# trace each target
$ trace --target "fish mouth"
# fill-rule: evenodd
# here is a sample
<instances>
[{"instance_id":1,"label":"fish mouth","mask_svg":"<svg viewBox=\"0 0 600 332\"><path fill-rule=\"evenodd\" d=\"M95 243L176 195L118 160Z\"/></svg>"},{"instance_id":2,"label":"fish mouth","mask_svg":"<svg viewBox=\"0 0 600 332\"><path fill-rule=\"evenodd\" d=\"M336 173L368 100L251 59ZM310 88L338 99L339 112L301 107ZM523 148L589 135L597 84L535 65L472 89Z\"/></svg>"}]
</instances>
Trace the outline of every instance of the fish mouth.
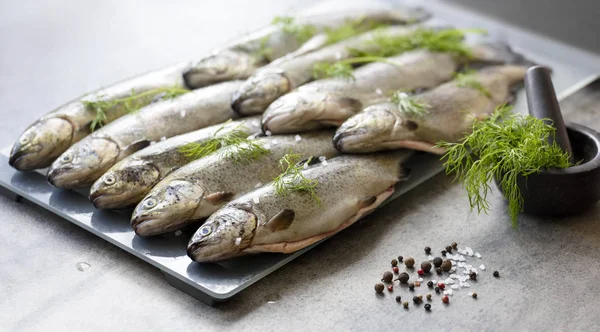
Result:
<instances>
[{"instance_id":1,"label":"fish mouth","mask_svg":"<svg viewBox=\"0 0 600 332\"><path fill-rule=\"evenodd\" d=\"M231 107L238 115L245 116L263 113L271 103L281 96L290 91L291 87L291 83L287 77L281 73L267 73L247 80L234 95L231 103Z\"/></svg>"},{"instance_id":2,"label":"fish mouth","mask_svg":"<svg viewBox=\"0 0 600 332\"><path fill-rule=\"evenodd\" d=\"M8 161L10 166L18 170L24 171L28 171L40 168L46 167L48 163L45 164L41 163L33 163L27 164L27 158L41 151L42 147L38 145L30 146L25 149L22 148L11 151L11 153Z\"/></svg>"},{"instance_id":3,"label":"fish mouth","mask_svg":"<svg viewBox=\"0 0 600 332\"><path fill-rule=\"evenodd\" d=\"M335 148L339 151L344 152L346 151L348 142L353 143L359 143L364 140L364 136L368 133L366 128L359 128L349 131L337 131L333 138L333 143Z\"/></svg>"},{"instance_id":4,"label":"fish mouth","mask_svg":"<svg viewBox=\"0 0 600 332\"><path fill-rule=\"evenodd\" d=\"M194 261L200 263L206 263L226 260L234 257L240 253L238 252L224 252L218 252L208 255L204 254L201 250L210 245L215 244L207 241L202 241L200 242L194 242L189 244L186 251L188 256Z\"/></svg>"},{"instance_id":5,"label":"fish mouth","mask_svg":"<svg viewBox=\"0 0 600 332\"><path fill-rule=\"evenodd\" d=\"M164 222L164 219L155 218L151 216L140 216L131 220L131 226L136 235L143 237L149 237L159 235L182 228L192 222L188 221L185 223L177 223L173 224Z\"/></svg>"},{"instance_id":6,"label":"fish mouth","mask_svg":"<svg viewBox=\"0 0 600 332\"><path fill-rule=\"evenodd\" d=\"M78 185L79 181L75 180L69 173L74 167L70 165L65 165L58 168L50 168L46 176L47 180L52 186L61 188L74 187Z\"/></svg>"},{"instance_id":7,"label":"fish mouth","mask_svg":"<svg viewBox=\"0 0 600 332\"><path fill-rule=\"evenodd\" d=\"M100 209L119 209L136 206L134 205L139 203L129 197L123 196L125 195L104 194L100 192L90 192L89 199L91 203L95 208Z\"/></svg>"}]
</instances>

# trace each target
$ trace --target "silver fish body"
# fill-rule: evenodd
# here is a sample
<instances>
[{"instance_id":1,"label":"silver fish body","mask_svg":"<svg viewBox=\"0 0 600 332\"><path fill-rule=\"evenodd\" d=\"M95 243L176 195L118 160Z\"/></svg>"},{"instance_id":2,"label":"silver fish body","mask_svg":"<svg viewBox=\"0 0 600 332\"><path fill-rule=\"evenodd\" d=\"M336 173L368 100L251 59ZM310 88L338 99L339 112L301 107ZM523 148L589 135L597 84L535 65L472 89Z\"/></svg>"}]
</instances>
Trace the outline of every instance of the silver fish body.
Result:
<instances>
[{"instance_id":1,"label":"silver fish body","mask_svg":"<svg viewBox=\"0 0 600 332\"><path fill-rule=\"evenodd\" d=\"M458 81L453 80L414 98L425 106L426 114L413 114L400 111L397 104L385 103L370 106L346 121L338 129L334 138L334 143L341 152L356 153L371 152L392 149L407 148L440 154L445 152L441 149L434 146L441 141L458 142L468 132L472 130L473 121L486 119L494 110L496 106L509 101L514 97L513 87L522 83L527 67L519 65L504 65L485 68L474 74L474 79L489 92L488 96L472 86L461 86Z\"/></svg>"},{"instance_id":2,"label":"silver fish body","mask_svg":"<svg viewBox=\"0 0 600 332\"><path fill-rule=\"evenodd\" d=\"M83 187L91 185L106 171L117 162L152 143L177 135L220 123L237 116L231 109L227 101L235 89L240 86L241 81L231 81L196 90L173 99L155 103L120 118L96 131L71 147L60 156L51 166L48 172L48 181L54 186L64 188L72 188Z\"/></svg>"},{"instance_id":3,"label":"silver fish body","mask_svg":"<svg viewBox=\"0 0 600 332\"><path fill-rule=\"evenodd\" d=\"M316 165L301 172L305 177L318 182L314 192L321 201L320 205L306 192L293 191L284 196L278 194L273 182L248 193L229 203L213 214L193 236L188 246L188 256L198 262L212 262L252 253L269 252L289 253L297 251L334 234L351 225L365 215L372 211L393 193L395 184L407 176L402 164L411 154L409 150L367 155L342 155L329 160L327 164Z\"/></svg>"},{"instance_id":4,"label":"silver fish body","mask_svg":"<svg viewBox=\"0 0 600 332\"><path fill-rule=\"evenodd\" d=\"M241 130L251 135L260 133L260 118L255 116L205 128L185 134L179 135L156 143L133 154L117 163L102 175L91 187L89 199L96 208L103 209L116 209L134 206L142 200L158 182L177 169L193 161L181 148L190 143L203 143L213 138L217 138L226 135L234 130Z\"/></svg>"},{"instance_id":5,"label":"silver fish body","mask_svg":"<svg viewBox=\"0 0 600 332\"><path fill-rule=\"evenodd\" d=\"M24 131L14 145L11 151L9 162L12 167L24 171L38 169L47 167L59 156L73 144L80 140L91 132L90 125L96 116L96 112L86 107L81 101L110 100L129 97L132 92L141 93L160 88L183 87L182 72L186 65L182 63L160 70L155 71L122 81L111 86L103 88L74 100L43 116ZM124 115L128 111L123 107L118 105L107 111L105 123L110 122ZM139 99L140 103L145 104L151 103L157 95L150 94Z\"/></svg>"},{"instance_id":6,"label":"silver fish body","mask_svg":"<svg viewBox=\"0 0 600 332\"><path fill-rule=\"evenodd\" d=\"M286 31L282 26L271 25L222 47L214 51L209 55L191 63L183 75L187 86L195 88L229 80L248 78L259 68L275 60L283 58L290 58L316 50L327 44L327 38L323 38L323 32L329 29L336 29L351 21L361 20L365 22L365 27L372 23L384 23L397 24L418 21L428 17L425 12L406 8L392 7L388 8L368 8L309 15L299 15L294 20L294 24L299 26L308 25L313 26L317 35L306 42L297 39L295 35Z\"/></svg>"},{"instance_id":7,"label":"silver fish body","mask_svg":"<svg viewBox=\"0 0 600 332\"><path fill-rule=\"evenodd\" d=\"M333 63L351 57L351 49L372 53L379 48L372 40L381 33L390 36L400 36L412 34L419 26L393 26L373 32L367 32L352 38L322 48L313 52L292 58L285 61L279 61L263 67L247 80L232 99L232 108L240 114L249 115L263 113L269 105L276 99L313 79L313 66L318 63Z\"/></svg>"},{"instance_id":8,"label":"silver fish body","mask_svg":"<svg viewBox=\"0 0 600 332\"><path fill-rule=\"evenodd\" d=\"M245 162L235 162L230 159L229 154L235 154L242 146L231 146L220 149L218 152L195 161L173 172L155 186L151 191L136 207L132 216L132 227L137 235L148 236L160 234L180 228L196 221L205 219L227 202L251 190L260 184L270 182L281 173L278 163L279 159L292 150L304 158L315 156L333 157L338 153L331 143L332 131L304 134L299 141L294 135L271 136L259 138L255 141L271 151L257 159L252 159Z\"/></svg>"}]
</instances>

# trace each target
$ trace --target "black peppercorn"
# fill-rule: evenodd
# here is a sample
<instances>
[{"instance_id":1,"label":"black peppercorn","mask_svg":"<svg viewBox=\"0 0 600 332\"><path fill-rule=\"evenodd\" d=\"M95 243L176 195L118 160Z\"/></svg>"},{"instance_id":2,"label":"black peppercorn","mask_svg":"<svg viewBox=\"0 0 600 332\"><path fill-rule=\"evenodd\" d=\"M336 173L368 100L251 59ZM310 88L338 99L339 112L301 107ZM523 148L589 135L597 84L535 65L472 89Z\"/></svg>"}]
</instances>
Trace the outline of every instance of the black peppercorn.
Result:
<instances>
[{"instance_id":1,"label":"black peppercorn","mask_svg":"<svg viewBox=\"0 0 600 332\"><path fill-rule=\"evenodd\" d=\"M433 281L429 281L427 284L427 285L429 288L433 288L434 284L433 285Z\"/></svg>"},{"instance_id":2,"label":"black peppercorn","mask_svg":"<svg viewBox=\"0 0 600 332\"><path fill-rule=\"evenodd\" d=\"M451 245L453 249L457 249L457 243L456 242L452 242Z\"/></svg>"},{"instance_id":3,"label":"black peppercorn","mask_svg":"<svg viewBox=\"0 0 600 332\"><path fill-rule=\"evenodd\" d=\"M396 267L398 263L399 262L395 259L394 258L391 262L392 267Z\"/></svg>"},{"instance_id":4,"label":"black peppercorn","mask_svg":"<svg viewBox=\"0 0 600 332\"><path fill-rule=\"evenodd\" d=\"M477 280L477 273L473 272L472 271L469 275L470 279L473 280Z\"/></svg>"},{"instance_id":5,"label":"black peppercorn","mask_svg":"<svg viewBox=\"0 0 600 332\"><path fill-rule=\"evenodd\" d=\"M453 246L446 246L446 248L445 248L448 253L451 253L453 248L451 247Z\"/></svg>"},{"instance_id":6,"label":"black peppercorn","mask_svg":"<svg viewBox=\"0 0 600 332\"><path fill-rule=\"evenodd\" d=\"M413 298L413 302L416 304L420 303L419 302L419 300L417 296L414 296Z\"/></svg>"},{"instance_id":7,"label":"black peppercorn","mask_svg":"<svg viewBox=\"0 0 600 332\"><path fill-rule=\"evenodd\" d=\"M443 274L442 273L442 269L439 267L437 268L436 269L436 273L439 275Z\"/></svg>"},{"instance_id":8,"label":"black peppercorn","mask_svg":"<svg viewBox=\"0 0 600 332\"><path fill-rule=\"evenodd\" d=\"M404 262L404 264L405 264L407 268L413 268L414 264L415 264L415 260L411 257L407 258Z\"/></svg>"},{"instance_id":9,"label":"black peppercorn","mask_svg":"<svg viewBox=\"0 0 600 332\"><path fill-rule=\"evenodd\" d=\"M440 267L443 262L443 259L440 257L435 257L433 260L433 265L436 267Z\"/></svg>"},{"instance_id":10,"label":"black peppercorn","mask_svg":"<svg viewBox=\"0 0 600 332\"><path fill-rule=\"evenodd\" d=\"M427 294L426 296L427 300L431 301L432 297L432 295L431 294Z\"/></svg>"},{"instance_id":11,"label":"black peppercorn","mask_svg":"<svg viewBox=\"0 0 600 332\"><path fill-rule=\"evenodd\" d=\"M382 293L385 288L385 286L381 283L377 283L375 286L375 291L378 293Z\"/></svg>"},{"instance_id":12,"label":"black peppercorn","mask_svg":"<svg viewBox=\"0 0 600 332\"><path fill-rule=\"evenodd\" d=\"M426 311L430 311L431 310L431 306L428 302L424 307Z\"/></svg>"},{"instance_id":13,"label":"black peppercorn","mask_svg":"<svg viewBox=\"0 0 600 332\"><path fill-rule=\"evenodd\" d=\"M408 309L409 305L409 302L403 302L403 307L407 309Z\"/></svg>"},{"instance_id":14,"label":"black peppercorn","mask_svg":"<svg viewBox=\"0 0 600 332\"><path fill-rule=\"evenodd\" d=\"M396 296L395 300L397 301L395 302L401 302L401 296Z\"/></svg>"},{"instance_id":15,"label":"black peppercorn","mask_svg":"<svg viewBox=\"0 0 600 332\"><path fill-rule=\"evenodd\" d=\"M398 262L403 262L403 256L398 256Z\"/></svg>"},{"instance_id":16,"label":"black peppercorn","mask_svg":"<svg viewBox=\"0 0 600 332\"><path fill-rule=\"evenodd\" d=\"M498 271L494 271L493 274L494 277L498 278L500 276Z\"/></svg>"},{"instance_id":17,"label":"black peppercorn","mask_svg":"<svg viewBox=\"0 0 600 332\"><path fill-rule=\"evenodd\" d=\"M446 256L447 252L446 250L442 250L441 253L442 256Z\"/></svg>"},{"instance_id":18,"label":"black peppercorn","mask_svg":"<svg viewBox=\"0 0 600 332\"><path fill-rule=\"evenodd\" d=\"M435 289L434 289L437 294L441 293L440 292L440 288L436 286Z\"/></svg>"},{"instance_id":19,"label":"black peppercorn","mask_svg":"<svg viewBox=\"0 0 600 332\"><path fill-rule=\"evenodd\" d=\"M476 299L477 297L477 293L473 292L475 293L472 293L472 297Z\"/></svg>"},{"instance_id":20,"label":"black peppercorn","mask_svg":"<svg viewBox=\"0 0 600 332\"><path fill-rule=\"evenodd\" d=\"M424 248L424 250L426 254L430 254L431 250L432 249L428 246Z\"/></svg>"},{"instance_id":21,"label":"black peppercorn","mask_svg":"<svg viewBox=\"0 0 600 332\"><path fill-rule=\"evenodd\" d=\"M382 281L387 282L387 283L392 282L393 278L393 273L389 271L385 271L383 275Z\"/></svg>"},{"instance_id":22,"label":"black peppercorn","mask_svg":"<svg viewBox=\"0 0 600 332\"><path fill-rule=\"evenodd\" d=\"M408 286L411 291L414 291L415 286L414 283L409 283Z\"/></svg>"},{"instance_id":23,"label":"black peppercorn","mask_svg":"<svg viewBox=\"0 0 600 332\"><path fill-rule=\"evenodd\" d=\"M421 263L421 268L425 273L429 273L432 267L431 263L427 261Z\"/></svg>"},{"instance_id":24,"label":"black peppercorn","mask_svg":"<svg viewBox=\"0 0 600 332\"><path fill-rule=\"evenodd\" d=\"M452 263L449 261L447 260L443 262L441 266L442 270L447 272L448 270L449 272L452 267Z\"/></svg>"}]
</instances>

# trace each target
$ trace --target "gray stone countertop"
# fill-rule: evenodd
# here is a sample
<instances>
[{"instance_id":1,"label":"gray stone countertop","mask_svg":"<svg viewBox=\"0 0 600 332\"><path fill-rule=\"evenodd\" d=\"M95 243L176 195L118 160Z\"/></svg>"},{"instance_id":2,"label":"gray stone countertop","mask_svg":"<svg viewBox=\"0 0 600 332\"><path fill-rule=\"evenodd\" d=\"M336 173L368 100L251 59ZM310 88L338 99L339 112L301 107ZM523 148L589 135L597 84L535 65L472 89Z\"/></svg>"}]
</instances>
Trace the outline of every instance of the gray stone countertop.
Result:
<instances>
[{"instance_id":1,"label":"gray stone countertop","mask_svg":"<svg viewBox=\"0 0 600 332\"><path fill-rule=\"evenodd\" d=\"M50 213L26 203L16 203L0 196L0 329L7 331L190 331L240 330L255 331L307 330L366 331L444 330L468 331L507 330L526 331L597 331L600 302L600 206L569 219L555 220L521 216L519 229L511 228L503 199L497 194L491 197L492 211L488 216L469 212L465 191L448 177L439 175L245 290L229 302L210 307L169 286L158 270ZM173 1L167 6L159 1L120 1L86 2L59 0L45 3L30 1L0 3L0 114L0 142L7 146L39 114L104 84L198 54L223 41L257 27L278 13L300 6L304 1L225 1L211 2ZM476 267L484 263L486 268L471 288L455 291L446 307L435 294L430 314L420 306L405 310L393 300L397 294L410 301L412 294L404 288L376 297L373 287L396 255L413 256L420 262L427 259L422 247L431 246L436 254L452 240L483 254L481 259L470 258ZM564 106L565 117L600 130L600 111L580 110L581 105L597 105L589 100ZM83 273L75 267L81 261L91 265ZM466 294L474 290L480 295L476 301ZM424 295L428 291L423 284L415 293ZM490 273L498 269L502 276L495 280Z\"/></svg>"}]
</instances>

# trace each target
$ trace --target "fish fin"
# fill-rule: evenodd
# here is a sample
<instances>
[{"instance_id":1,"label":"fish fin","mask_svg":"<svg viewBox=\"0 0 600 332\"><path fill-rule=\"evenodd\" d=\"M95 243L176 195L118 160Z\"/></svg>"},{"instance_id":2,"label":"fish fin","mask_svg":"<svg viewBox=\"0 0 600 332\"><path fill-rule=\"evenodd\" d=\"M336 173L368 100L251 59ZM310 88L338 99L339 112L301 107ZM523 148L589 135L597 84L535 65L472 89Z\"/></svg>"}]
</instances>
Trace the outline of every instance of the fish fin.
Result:
<instances>
[{"instance_id":1,"label":"fish fin","mask_svg":"<svg viewBox=\"0 0 600 332\"><path fill-rule=\"evenodd\" d=\"M358 205L360 209L365 208L372 205L372 204L376 202L377 198L376 196L367 196L367 197L361 200L359 200Z\"/></svg>"},{"instance_id":2,"label":"fish fin","mask_svg":"<svg viewBox=\"0 0 600 332\"><path fill-rule=\"evenodd\" d=\"M232 200L234 197L234 193L230 192L215 192L217 193L212 193L204 197L205 200L214 206L218 206L228 202Z\"/></svg>"},{"instance_id":3,"label":"fish fin","mask_svg":"<svg viewBox=\"0 0 600 332\"><path fill-rule=\"evenodd\" d=\"M283 209L273 216L265 225L271 232L279 231L289 228L295 217L295 211L290 209Z\"/></svg>"},{"instance_id":4,"label":"fish fin","mask_svg":"<svg viewBox=\"0 0 600 332\"><path fill-rule=\"evenodd\" d=\"M514 51L506 42L497 40L492 41L488 40L485 42L476 43L471 49L471 58L466 61L470 62L469 67L481 68L487 65L508 64L528 66L535 66L536 63L524 57L524 55Z\"/></svg>"},{"instance_id":5,"label":"fish fin","mask_svg":"<svg viewBox=\"0 0 600 332\"><path fill-rule=\"evenodd\" d=\"M122 151L123 156L128 156L132 154L149 146L151 141L144 139L136 141L131 144L130 144L123 150Z\"/></svg>"},{"instance_id":6,"label":"fish fin","mask_svg":"<svg viewBox=\"0 0 600 332\"><path fill-rule=\"evenodd\" d=\"M348 97L339 97L341 98L336 98L336 105L340 108L351 111L352 112L356 114L362 110L363 106L362 102L356 99Z\"/></svg>"},{"instance_id":7,"label":"fish fin","mask_svg":"<svg viewBox=\"0 0 600 332\"><path fill-rule=\"evenodd\" d=\"M412 172L410 168L408 168L401 164L399 168L399 173L398 180L401 181L405 181L411 178L411 173Z\"/></svg>"}]
</instances>

